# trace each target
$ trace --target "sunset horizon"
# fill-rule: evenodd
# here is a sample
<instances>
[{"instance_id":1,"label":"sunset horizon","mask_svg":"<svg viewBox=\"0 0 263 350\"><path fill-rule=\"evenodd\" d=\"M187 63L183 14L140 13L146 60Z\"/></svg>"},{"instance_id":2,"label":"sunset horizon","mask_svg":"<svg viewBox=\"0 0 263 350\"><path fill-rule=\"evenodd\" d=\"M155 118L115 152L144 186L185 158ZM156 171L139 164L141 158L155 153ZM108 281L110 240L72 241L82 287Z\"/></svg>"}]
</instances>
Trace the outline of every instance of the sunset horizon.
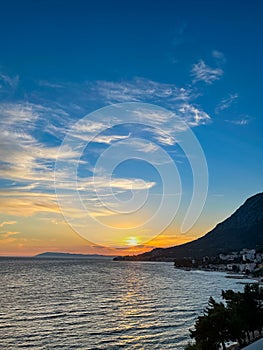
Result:
<instances>
[{"instance_id":1,"label":"sunset horizon","mask_svg":"<svg viewBox=\"0 0 263 350\"><path fill-rule=\"evenodd\" d=\"M17 1L15 15L12 5L4 2L2 20L2 53L0 65L0 125L2 129L0 155L1 202L0 207L0 256L12 255L33 255L45 251L67 251L91 254L133 254L151 250L156 247L166 247L188 242L202 236L231 214L249 197L262 191L262 126L260 90L261 52L257 44L260 40L259 13L254 7L261 6L240 4L237 17L235 4L228 5L229 17L225 17L226 7L217 2L214 6L205 3L210 17L194 1L189 1L190 8L181 2L166 1L167 7L157 3L148 8L144 3L136 15L137 3L129 7L132 17L127 15L125 5L117 1L112 7L104 0L101 7L93 1L88 3L67 1L60 13L59 1L52 3L48 1L40 1L39 9L33 1L26 1L24 6ZM213 16L224 25L219 26L212 20ZM129 19L136 17L136 27ZM137 58L132 48L140 53Z\"/></svg>"},{"instance_id":2,"label":"sunset horizon","mask_svg":"<svg viewBox=\"0 0 263 350\"><path fill-rule=\"evenodd\" d=\"M0 269L0 349L77 350L263 350L263 131L262 99L263 61L263 1L174 0L2 0L0 15Z\"/></svg>"}]
</instances>

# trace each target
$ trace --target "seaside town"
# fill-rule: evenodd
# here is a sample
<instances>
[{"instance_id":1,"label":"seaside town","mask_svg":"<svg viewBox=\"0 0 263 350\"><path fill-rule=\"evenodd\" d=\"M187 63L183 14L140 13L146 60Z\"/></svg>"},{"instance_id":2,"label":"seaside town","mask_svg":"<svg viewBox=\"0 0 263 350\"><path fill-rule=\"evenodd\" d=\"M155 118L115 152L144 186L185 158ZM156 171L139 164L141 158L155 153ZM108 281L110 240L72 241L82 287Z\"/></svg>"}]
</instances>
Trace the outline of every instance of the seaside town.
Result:
<instances>
[{"instance_id":1,"label":"seaside town","mask_svg":"<svg viewBox=\"0 0 263 350\"><path fill-rule=\"evenodd\" d=\"M255 249L243 249L239 252L232 252L228 254L219 254L218 256L212 257L205 256L200 259L186 258L178 260L175 260L175 267L182 268L190 269L194 268L215 271L223 271L248 275L251 275L255 277L263 277L263 252Z\"/></svg>"}]
</instances>

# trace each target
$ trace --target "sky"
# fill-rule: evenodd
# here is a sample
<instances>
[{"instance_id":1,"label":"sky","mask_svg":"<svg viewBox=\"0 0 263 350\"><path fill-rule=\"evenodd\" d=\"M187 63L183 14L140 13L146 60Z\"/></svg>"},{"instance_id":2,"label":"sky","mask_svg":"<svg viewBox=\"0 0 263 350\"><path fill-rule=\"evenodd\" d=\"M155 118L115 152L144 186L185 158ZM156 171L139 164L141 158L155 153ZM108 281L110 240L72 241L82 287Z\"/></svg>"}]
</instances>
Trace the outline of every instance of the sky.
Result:
<instances>
[{"instance_id":1,"label":"sky","mask_svg":"<svg viewBox=\"0 0 263 350\"><path fill-rule=\"evenodd\" d=\"M263 129L262 106L263 55L262 42L263 3L259 0L243 1L168 0L156 1L56 0L20 1L10 0L1 2L0 23L0 193L0 255L28 256L47 251L117 255L134 254L155 248L171 246L192 240L203 235L238 208L248 197L262 191L262 133Z\"/></svg>"}]
</instances>

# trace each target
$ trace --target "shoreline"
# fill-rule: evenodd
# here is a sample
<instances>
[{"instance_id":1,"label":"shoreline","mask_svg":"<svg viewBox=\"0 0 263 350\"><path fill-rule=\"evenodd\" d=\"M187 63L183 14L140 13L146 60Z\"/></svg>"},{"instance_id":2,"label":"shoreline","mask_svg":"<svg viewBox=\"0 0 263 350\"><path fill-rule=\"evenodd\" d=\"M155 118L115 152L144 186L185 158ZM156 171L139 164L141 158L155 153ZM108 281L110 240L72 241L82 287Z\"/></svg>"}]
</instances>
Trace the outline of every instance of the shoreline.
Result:
<instances>
[{"instance_id":1,"label":"shoreline","mask_svg":"<svg viewBox=\"0 0 263 350\"><path fill-rule=\"evenodd\" d=\"M180 270L182 270L188 272L192 272L190 271L197 272L214 272L222 274L226 275L225 276L225 278L241 280L250 280L255 281L250 283L254 283L263 284L263 282L262 277L255 277L250 274L250 275L245 274L236 272L226 271L218 270L214 269L200 268L196 268L190 267L192 268L180 267L176 266L173 268Z\"/></svg>"}]
</instances>

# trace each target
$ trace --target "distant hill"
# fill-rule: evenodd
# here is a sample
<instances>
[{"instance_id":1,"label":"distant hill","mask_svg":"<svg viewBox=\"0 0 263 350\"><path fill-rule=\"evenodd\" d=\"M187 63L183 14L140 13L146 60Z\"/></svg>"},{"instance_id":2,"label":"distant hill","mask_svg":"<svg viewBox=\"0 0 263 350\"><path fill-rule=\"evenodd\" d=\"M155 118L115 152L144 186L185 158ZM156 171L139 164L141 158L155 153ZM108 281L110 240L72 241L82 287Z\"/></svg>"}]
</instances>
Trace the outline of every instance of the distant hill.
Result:
<instances>
[{"instance_id":1,"label":"distant hill","mask_svg":"<svg viewBox=\"0 0 263 350\"><path fill-rule=\"evenodd\" d=\"M118 257L116 260L168 261L177 258L183 258L188 257L199 258L205 256L215 256L221 253L225 253L235 251L239 251L245 248L254 248L262 250L263 248L263 193L259 193L251 197L227 219L220 223L212 230L202 237L196 240L181 245L168 248L156 248L149 252L134 256Z\"/></svg>"},{"instance_id":2,"label":"distant hill","mask_svg":"<svg viewBox=\"0 0 263 350\"><path fill-rule=\"evenodd\" d=\"M35 258L49 258L56 259L54 258L71 259L111 259L115 256L110 256L95 254L77 254L71 253L53 252L45 252L35 256Z\"/></svg>"}]
</instances>

